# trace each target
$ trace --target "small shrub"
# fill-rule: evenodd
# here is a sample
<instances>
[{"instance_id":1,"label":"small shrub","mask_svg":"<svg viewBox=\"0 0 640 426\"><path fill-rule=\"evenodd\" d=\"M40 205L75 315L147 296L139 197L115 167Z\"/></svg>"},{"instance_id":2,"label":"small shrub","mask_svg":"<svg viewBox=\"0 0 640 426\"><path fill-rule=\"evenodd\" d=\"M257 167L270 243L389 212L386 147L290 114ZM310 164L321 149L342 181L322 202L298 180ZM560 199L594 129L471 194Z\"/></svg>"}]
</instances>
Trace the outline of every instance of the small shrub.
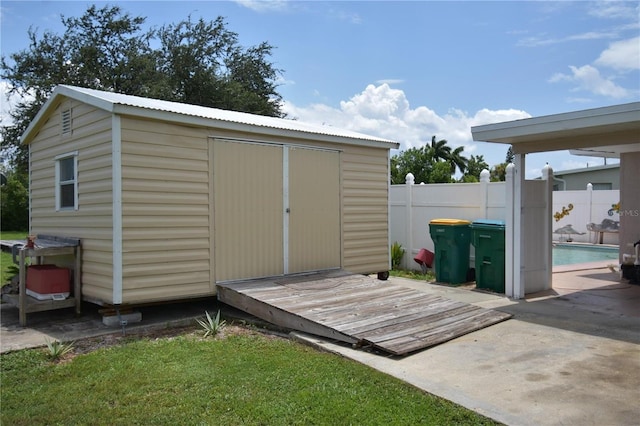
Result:
<instances>
[{"instance_id":1,"label":"small shrub","mask_svg":"<svg viewBox=\"0 0 640 426\"><path fill-rule=\"evenodd\" d=\"M396 270L400 268L405 251L402 247L398 242L394 242L391 247L391 251L392 269Z\"/></svg>"},{"instance_id":2,"label":"small shrub","mask_svg":"<svg viewBox=\"0 0 640 426\"><path fill-rule=\"evenodd\" d=\"M2 231L21 229L28 229L29 208L28 189L28 174L10 171L6 175L7 179L0 192L0 223Z\"/></svg>"},{"instance_id":3,"label":"small shrub","mask_svg":"<svg viewBox=\"0 0 640 426\"><path fill-rule=\"evenodd\" d=\"M226 325L226 321L220 319L220 309L215 318L212 318L208 312L209 311L205 311L206 318L200 319L196 319L197 323L201 326L204 332L204 337L213 336L217 335L222 329Z\"/></svg>"},{"instance_id":4,"label":"small shrub","mask_svg":"<svg viewBox=\"0 0 640 426\"><path fill-rule=\"evenodd\" d=\"M59 360L67 354L73 351L73 342L65 343L55 340L51 341L48 339L46 339L46 343L48 351L47 355L49 359L55 361Z\"/></svg>"}]
</instances>

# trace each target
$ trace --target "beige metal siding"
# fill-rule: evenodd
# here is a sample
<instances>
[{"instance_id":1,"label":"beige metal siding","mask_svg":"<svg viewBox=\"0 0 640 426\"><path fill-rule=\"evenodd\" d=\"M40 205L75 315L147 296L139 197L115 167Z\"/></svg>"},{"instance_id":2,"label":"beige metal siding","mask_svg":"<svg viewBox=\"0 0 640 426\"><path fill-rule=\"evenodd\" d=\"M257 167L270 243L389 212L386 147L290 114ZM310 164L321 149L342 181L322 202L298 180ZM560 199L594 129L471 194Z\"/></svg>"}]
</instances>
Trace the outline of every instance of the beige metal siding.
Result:
<instances>
[{"instance_id":1,"label":"beige metal siding","mask_svg":"<svg viewBox=\"0 0 640 426\"><path fill-rule=\"evenodd\" d=\"M122 303L128 304L161 300L173 300L215 294L210 273L209 180L209 160L206 133L200 129L148 120L121 118L122 173Z\"/></svg>"},{"instance_id":2,"label":"beige metal siding","mask_svg":"<svg viewBox=\"0 0 640 426\"><path fill-rule=\"evenodd\" d=\"M75 101L65 100L45 118L46 122L30 144L30 188L31 232L37 234L49 234L81 238L83 246L82 279L84 297L93 300L110 300L112 293L112 248L111 115L106 112ZM78 211L55 211L55 156L74 151L78 151ZM72 135L61 136L61 111L72 107Z\"/></svg>"},{"instance_id":3,"label":"beige metal siding","mask_svg":"<svg viewBox=\"0 0 640 426\"><path fill-rule=\"evenodd\" d=\"M221 281L283 274L283 176L282 165L283 157L282 148L277 146L230 142L215 140L213 158L214 156L213 175L215 199L214 203L215 231L215 258L216 280Z\"/></svg>"},{"instance_id":4,"label":"beige metal siding","mask_svg":"<svg viewBox=\"0 0 640 426\"><path fill-rule=\"evenodd\" d=\"M388 211L388 151L384 149L348 146L342 154L342 186L343 208L342 212L343 228L343 268L354 273L367 273L380 272L389 270Z\"/></svg>"},{"instance_id":5,"label":"beige metal siding","mask_svg":"<svg viewBox=\"0 0 640 426\"><path fill-rule=\"evenodd\" d=\"M339 268L341 263L340 236L340 162L339 152L332 152L292 147L288 149L289 181L289 269L291 273L335 268Z\"/></svg>"},{"instance_id":6,"label":"beige metal siding","mask_svg":"<svg viewBox=\"0 0 640 426\"><path fill-rule=\"evenodd\" d=\"M122 175L122 249L123 303L169 300L215 294L214 281L284 273L283 240L283 146L212 141L208 136L221 135L216 129L196 128L163 122L121 117ZM299 223L295 217L289 224L289 272L339 266L358 274L388 270L388 149L331 144L223 131L225 137L254 138L289 145L312 145L342 151L337 153L292 148L289 174L294 176L290 190L293 211L309 209ZM113 299L113 234L113 221L111 114L68 99L48 116L31 144L31 208L32 232L77 237L83 240L83 292L89 300L111 303ZM78 151L79 210L55 212L54 156ZM69 136L60 136L60 111L73 106L73 133ZM325 175L331 177L325 188L313 178ZM336 234L317 231L337 228ZM333 198L334 190L330 187L337 187L338 198ZM322 226L308 226L323 221Z\"/></svg>"}]
</instances>

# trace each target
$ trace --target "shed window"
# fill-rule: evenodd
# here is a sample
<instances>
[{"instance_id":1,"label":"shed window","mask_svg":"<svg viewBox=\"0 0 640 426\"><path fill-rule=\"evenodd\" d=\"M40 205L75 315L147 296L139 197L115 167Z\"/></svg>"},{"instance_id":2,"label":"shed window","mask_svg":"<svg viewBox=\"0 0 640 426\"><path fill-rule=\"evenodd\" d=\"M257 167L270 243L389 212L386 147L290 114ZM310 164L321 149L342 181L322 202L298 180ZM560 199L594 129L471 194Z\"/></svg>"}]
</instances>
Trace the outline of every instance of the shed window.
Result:
<instances>
[{"instance_id":1,"label":"shed window","mask_svg":"<svg viewBox=\"0 0 640 426\"><path fill-rule=\"evenodd\" d=\"M66 154L56 157L56 163L55 167L56 177L56 210L78 210L77 177L77 153L75 153Z\"/></svg>"},{"instance_id":2,"label":"shed window","mask_svg":"<svg viewBox=\"0 0 640 426\"><path fill-rule=\"evenodd\" d=\"M72 131L72 112L71 108L66 110L61 111L61 123L62 135L70 135Z\"/></svg>"}]
</instances>

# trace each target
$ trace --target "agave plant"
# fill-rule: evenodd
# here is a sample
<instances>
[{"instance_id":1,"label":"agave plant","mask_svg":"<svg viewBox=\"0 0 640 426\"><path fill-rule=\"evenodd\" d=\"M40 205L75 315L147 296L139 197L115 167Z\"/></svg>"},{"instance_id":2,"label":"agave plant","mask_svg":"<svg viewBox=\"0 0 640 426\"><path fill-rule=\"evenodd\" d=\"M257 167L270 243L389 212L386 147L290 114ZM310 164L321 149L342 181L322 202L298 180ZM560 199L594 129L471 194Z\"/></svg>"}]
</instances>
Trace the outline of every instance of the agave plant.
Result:
<instances>
[{"instance_id":1,"label":"agave plant","mask_svg":"<svg viewBox=\"0 0 640 426\"><path fill-rule=\"evenodd\" d=\"M57 340L53 340L45 339L48 351L48 357L52 360L56 361L60 359L67 354L73 351L73 342L63 343Z\"/></svg>"},{"instance_id":2,"label":"agave plant","mask_svg":"<svg viewBox=\"0 0 640 426\"><path fill-rule=\"evenodd\" d=\"M196 319L197 323L201 326L204 332L204 337L214 336L226 325L226 321L220 319L221 311L220 313L220 309L214 319L211 317L207 310L205 313L206 317L201 319Z\"/></svg>"}]
</instances>

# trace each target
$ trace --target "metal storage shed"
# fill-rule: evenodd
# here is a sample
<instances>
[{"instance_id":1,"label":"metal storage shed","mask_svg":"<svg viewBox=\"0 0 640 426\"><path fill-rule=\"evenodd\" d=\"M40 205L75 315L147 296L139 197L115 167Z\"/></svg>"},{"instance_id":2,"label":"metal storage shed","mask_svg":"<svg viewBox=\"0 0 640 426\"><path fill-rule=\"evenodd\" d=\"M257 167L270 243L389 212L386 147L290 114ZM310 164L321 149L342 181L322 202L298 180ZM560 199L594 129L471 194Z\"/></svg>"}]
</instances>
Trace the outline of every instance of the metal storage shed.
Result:
<instances>
[{"instance_id":1,"label":"metal storage shed","mask_svg":"<svg viewBox=\"0 0 640 426\"><path fill-rule=\"evenodd\" d=\"M104 305L136 304L215 295L217 282L340 268L359 274L389 271L388 209L389 151L399 145L392 141L325 126L68 86L58 86L21 138L30 147L30 232L81 238L83 248L82 291L85 300Z\"/></svg>"}]
</instances>

